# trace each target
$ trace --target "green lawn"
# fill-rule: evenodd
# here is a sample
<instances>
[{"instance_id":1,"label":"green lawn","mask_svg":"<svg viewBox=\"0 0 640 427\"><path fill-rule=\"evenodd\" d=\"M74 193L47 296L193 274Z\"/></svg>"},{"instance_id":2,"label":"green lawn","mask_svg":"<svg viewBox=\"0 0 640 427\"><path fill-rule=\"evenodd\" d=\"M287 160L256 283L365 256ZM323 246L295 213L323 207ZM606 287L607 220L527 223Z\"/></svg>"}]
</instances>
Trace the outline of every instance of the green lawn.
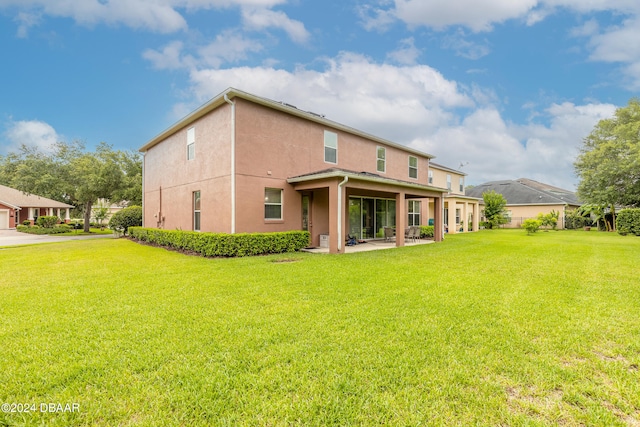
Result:
<instances>
[{"instance_id":1,"label":"green lawn","mask_svg":"<svg viewBox=\"0 0 640 427\"><path fill-rule=\"evenodd\" d=\"M595 232L540 232L528 237L523 230L499 230L449 236L440 244L344 255L291 254L237 259L206 259L139 245L123 239L101 239L0 249L0 403L36 404L37 413L0 413L0 425L172 425L305 425L369 425L640 426L640 238ZM79 412L39 412L41 403L79 404Z\"/></svg>"}]
</instances>

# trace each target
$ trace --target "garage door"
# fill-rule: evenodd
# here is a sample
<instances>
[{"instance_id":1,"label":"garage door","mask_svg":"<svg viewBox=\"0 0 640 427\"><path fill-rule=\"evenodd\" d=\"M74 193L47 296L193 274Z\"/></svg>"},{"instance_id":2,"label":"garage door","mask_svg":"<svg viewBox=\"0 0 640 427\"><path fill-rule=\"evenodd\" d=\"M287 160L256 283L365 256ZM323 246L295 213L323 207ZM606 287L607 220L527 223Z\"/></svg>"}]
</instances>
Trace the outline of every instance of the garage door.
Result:
<instances>
[{"instance_id":1,"label":"garage door","mask_svg":"<svg viewBox=\"0 0 640 427\"><path fill-rule=\"evenodd\" d=\"M0 229L8 229L9 227L9 211L7 210L0 210Z\"/></svg>"}]
</instances>

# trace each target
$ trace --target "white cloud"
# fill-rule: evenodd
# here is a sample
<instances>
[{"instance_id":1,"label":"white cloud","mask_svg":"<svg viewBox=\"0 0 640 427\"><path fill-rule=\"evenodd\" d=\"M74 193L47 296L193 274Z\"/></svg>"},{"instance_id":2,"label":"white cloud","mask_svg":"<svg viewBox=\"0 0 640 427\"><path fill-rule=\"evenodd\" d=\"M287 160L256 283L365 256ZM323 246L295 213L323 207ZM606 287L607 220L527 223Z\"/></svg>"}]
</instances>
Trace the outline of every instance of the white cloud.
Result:
<instances>
[{"instance_id":1,"label":"white cloud","mask_svg":"<svg viewBox=\"0 0 640 427\"><path fill-rule=\"evenodd\" d=\"M456 55L463 57L467 59L476 60L481 58L489 54L491 50L488 46L486 41L482 44L469 41L462 29L459 29L451 35L444 36L442 44L444 48L452 50L456 52Z\"/></svg>"},{"instance_id":2,"label":"white cloud","mask_svg":"<svg viewBox=\"0 0 640 427\"><path fill-rule=\"evenodd\" d=\"M318 71L301 67L291 72L266 67L195 70L191 73L192 90L195 98L194 106L203 102L230 86L273 99L284 101L303 109L326 115L330 119L400 142L407 142L417 133L433 130L454 120L451 109L472 107L475 103L467 94L463 93L455 82L448 81L439 72L425 65L399 66L373 63L366 57L351 53L342 53L336 58L325 60L325 69Z\"/></svg>"},{"instance_id":3,"label":"white cloud","mask_svg":"<svg viewBox=\"0 0 640 427\"><path fill-rule=\"evenodd\" d=\"M436 161L451 166L458 165L462 160L471 162L463 170L469 174L469 183L480 183L493 180L526 177L570 190L574 189L576 182L573 170L573 165L583 140L592 130L599 120L611 117L615 110L615 106L608 104L595 104L577 105L569 103L551 105L538 116L548 119L548 124L532 123L521 125L506 123L495 108L487 107L476 110L466 117L459 126L450 126L442 128L428 138L417 138L411 145L437 155Z\"/></svg>"},{"instance_id":4,"label":"white cloud","mask_svg":"<svg viewBox=\"0 0 640 427\"><path fill-rule=\"evenodd\" d=\"M422 53L420 49L416 48L413 37L409 37L411 38L404 39L400 41L400 45L398 49L387 54L387 58L399 64L407 65L411 65L416 64L418 58Z\"/></svg>"},{"instance_id":5,"label":"white cloud","mask_svg":"<svg viewBox=\"0 0 640 427\"><path fill-rule=\"evenodd\" d=\"M303 44L309 40L310 36L303 23L299 21L290 19L286 14L280 11L275 11L264 8L254 8L244 7L242 11L242 16L245 27L249 29L259 31L270 28L277 28L286 32L291 40L296 43Z\"/></svg>"},{"instance_id":6,"label":"white cloud","mask_svg":"<svg viewBox=\"0 0 640 427\"><path fill-rule=\"evenodd\" d=\"M262 45L257 41L247 38L233 31L224 31L216 36L215 40L208 44L194 48L196 55L185 53L184 43L180 41L172 41L159 50L148 49L143 52L142 57L150 61L155 69L192 69L209 67L218 68L224 64L237 62L246 59L249 52L258 52L262 50Z\"/></svg>"},{"instance_id":7,"label":"white cloud","mask_svg":"<svg viewBox=\"0 0 640 427\"><path fill-rule=\"evenodd\" d=\"M53 127L45 122L34 120L29 121L10 121L4 134L5 139L9 142L6 147L8 152L18 148L23 144L27 146L39 148L45 150L52 148L53 144L62 140L61 136L57 133Z\"/></svg>"},{"instance_id":8,"label":"white cloud","mask_svg":"<svg viewBox=\"0 0 640 427\"><path fill-rule=\"evenodd\" d=\"M71 18L80 25L91 26L102 23L110 25L122 25L132 28L164 33L169 33L188 29L188 24L180 10L193 11L237 7L266 11L261 15L269 21L269 26L276 26L285 30L295 41L306 40L304 27L300 22L289 19L283 12L274 12L267 9L286 2L286 0L77 0L0 0L0 9L19 10L16 19L19 23L18 37L26 37L29 28L38 25L41 17L46 16Z\"/></svg>"}]
</instances>

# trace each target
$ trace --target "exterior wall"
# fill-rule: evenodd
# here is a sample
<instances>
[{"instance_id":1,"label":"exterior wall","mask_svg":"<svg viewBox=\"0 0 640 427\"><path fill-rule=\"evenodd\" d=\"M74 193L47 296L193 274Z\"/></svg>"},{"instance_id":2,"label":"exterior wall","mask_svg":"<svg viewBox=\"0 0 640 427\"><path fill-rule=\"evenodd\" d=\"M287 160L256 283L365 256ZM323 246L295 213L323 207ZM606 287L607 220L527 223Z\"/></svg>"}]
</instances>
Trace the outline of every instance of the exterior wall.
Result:
<instances>
[{"instance_id":1,"label":"exterior wall","mask_svg":"<svg viewBox=\"0 0 640 427\"><path fill-rule=\"evenodd\" d=\"M464 174L453 171L444 170L433 167L429 168L433 173L433 183L430 185L443 188L447 188L447 175L451 175L451 187L450 194L463 195L465 194L464 189L460 192L460 178L464 178L466 176Z\"/></svg>"},{"instance_id":2,"label":"exterior wall","mask_svg":"<svg viewBox=\"0 0 640 427\"><path fill-rule=\"evenodd\" d=\"M0 204L0 229L15 228L16 224L15 219L15 214L16 210L12 207L4 205L5 204Z\"/></svg>"},{"instance_id":3,"label":"exterior wall","mask_svg":"<svg viewBox=\"0 0 640 427\"><path fill-rule=\"evenodd\" d=\"M230 204L231 200L231 107L225 104L177 132L147 151L144 158L144 211L143 218L145 226L172 229L193 230L193 191L201 191L201 231L231 232ZM195 126L195 158L187 161L187 129Z\"/></svg>"},{"instance_id":4,"label":"exterior wall","mask_svg":"<svg viewBox=\"0 0 640 427\"><path fill-rule=\"evenodd\" d=\"M236 97L237 111L236 156L237 174L287 180L287 178L334 167L359 172L370 172L384 177L427 184L428 158L410 154L395 147L387 146L353 135L252 103ZM324 130L335 132L338 136L337 164L324 162ZM386 147L386 171L382 173L377 171L377 146ZM409 178L408 160L410 155L418 158L418 179Z\"/></svg>"},{"instance_id":5,"label":"exterior wall","mask_svg":"<svg viewBox=\"0 0 640 427\"><path fill-rule=\"evenodd\" d=\"M505 228L520 228L524 220L530 218L537 218L539 213L547 214L553 211L560 212L558 224L558 228L564 228L565 205L524 205L516 206L507 204L506 209L510 214L511 218L511 222L504 225Z\"/></svg>"}]
</instances>

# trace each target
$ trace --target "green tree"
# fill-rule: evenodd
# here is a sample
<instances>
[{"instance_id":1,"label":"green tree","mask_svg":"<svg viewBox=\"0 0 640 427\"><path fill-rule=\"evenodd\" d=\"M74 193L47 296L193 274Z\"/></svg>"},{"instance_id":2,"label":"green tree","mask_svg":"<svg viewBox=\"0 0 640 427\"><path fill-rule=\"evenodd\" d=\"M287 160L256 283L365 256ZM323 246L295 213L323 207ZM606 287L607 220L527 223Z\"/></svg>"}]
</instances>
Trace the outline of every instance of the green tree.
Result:
<instances>
[{"instance_id":1,"label":"green tree","mask_svg":"<svg viewBox=\"0 0 640 427\"><path fill-rule=\"evenodd\" d=\"M99 144L95 153L85 153L78 157L73 159L70 164L70 177L74 187L74 199L79 205L83 206L84 216L84 231L89 233L92 207L95 202L100 198L111 199L112 194L122 188L124 179L124 174L118 161L119 155L107 144L103 142Z\"/></svg>"},{"instance_id":2,"label":"green tree","mask_svg":"<svg viewBox=\"0 0 640 427\"><path fill-rule=\"evenodd\" d=\"M75 141L72 143L58 142L47 150L23 145L16 151L0 157L0 183L32 194L36 194L80 207L84 215L84 228L88 233L90 224L91 207L100 197L118 201L126 200L130 203L142 204L142 167L140 155L134 152L115 150L107 143L100 143L95 152L86 152L83 142Z\"/></svg>"},{"instance_id":3,"label":"green tree","mask_svg":"<svg viewBox=\"0 0 640 427\"><path fill-rule=\"evenodd\" d=\"M495 228L507 222L506 202L507 202L503 195L492 190L483 193L484 206L485 226L490 229Z\"/></svg>"},{"instance_id":4,"label":"green tree","mask_svg":"<svg viewBox=\"0 0 640 427\"><path fill-rule=\"evenodd\" d=\"M112 229L127 235L129 227L140 226L142 225L142 207L138 206L130 206L117 212L110 218L109 227Z\"/></svg>"},{"instance_id":5,"label":"green tree","mask_svg":"<svg viewBox=\"0 0 640 427\"><path fill-rule=\"evenodd\" d=\"M640 99L634 98L629 101L627 106L618 108L613 118L601 120L584 140L580 153L573 165L580 180L577 190L579 197L588 204L608 208L613 215L615 223L615 206L640 207ZM610 225L607 221L608 230Z\"/></svg>"}]
</instances>

